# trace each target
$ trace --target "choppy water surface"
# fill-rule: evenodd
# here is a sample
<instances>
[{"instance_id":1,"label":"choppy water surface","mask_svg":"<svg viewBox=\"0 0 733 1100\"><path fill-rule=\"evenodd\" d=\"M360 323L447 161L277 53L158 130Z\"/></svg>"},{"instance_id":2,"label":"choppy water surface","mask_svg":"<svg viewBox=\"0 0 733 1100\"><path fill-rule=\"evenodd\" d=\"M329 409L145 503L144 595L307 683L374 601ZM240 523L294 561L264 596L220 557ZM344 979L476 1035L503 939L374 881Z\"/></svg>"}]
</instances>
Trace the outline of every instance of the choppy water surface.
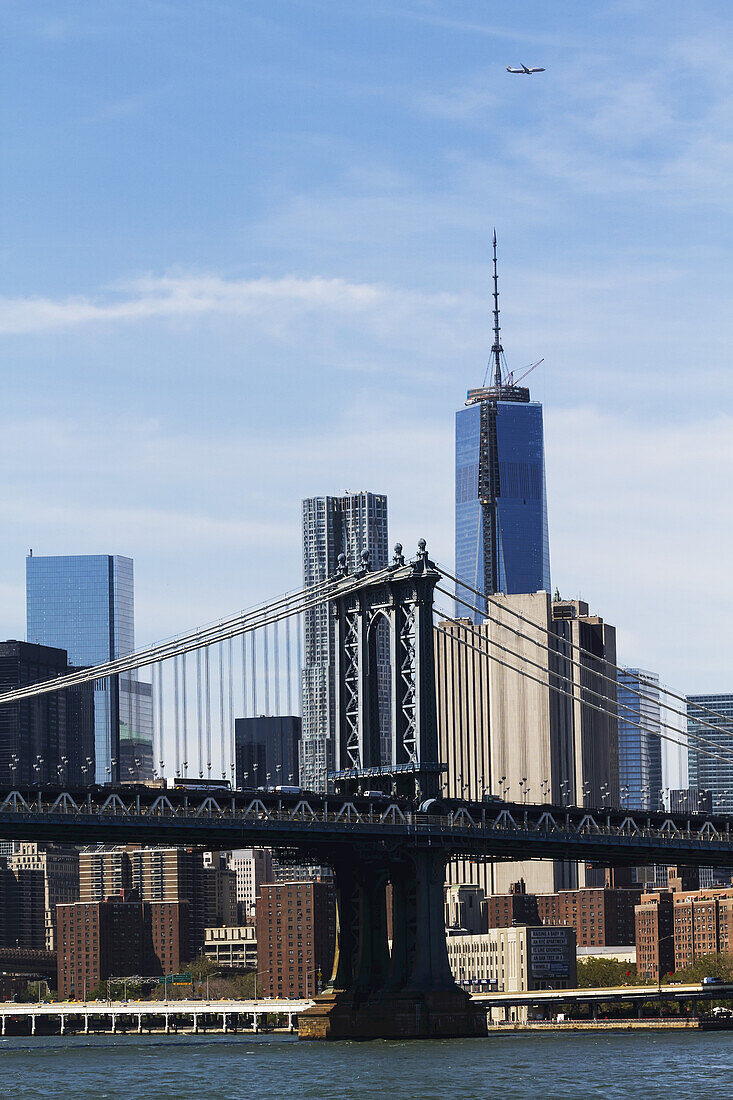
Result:
<instances>
[{"instance_id":1,"label":"choppy water surface","mask_svg":"<svg viewBox=\"0 0 733 1100\"><path fill-rule=\"evenodd\" d=\"M645 1033L503 1034L483 1039L433 1042L301 1043L291 1036L118 1036L7 1038L0 1043L0 1095L15 1100L72 1098L82 1100L125 1097L129 1100L189 1100L279 1100L295 1096L299 1100L456 1100L536 1098L543 1100L640 1097L644 1100L719 1100L733 1095L733 1033Z\"/></svg>"}]
</instances>

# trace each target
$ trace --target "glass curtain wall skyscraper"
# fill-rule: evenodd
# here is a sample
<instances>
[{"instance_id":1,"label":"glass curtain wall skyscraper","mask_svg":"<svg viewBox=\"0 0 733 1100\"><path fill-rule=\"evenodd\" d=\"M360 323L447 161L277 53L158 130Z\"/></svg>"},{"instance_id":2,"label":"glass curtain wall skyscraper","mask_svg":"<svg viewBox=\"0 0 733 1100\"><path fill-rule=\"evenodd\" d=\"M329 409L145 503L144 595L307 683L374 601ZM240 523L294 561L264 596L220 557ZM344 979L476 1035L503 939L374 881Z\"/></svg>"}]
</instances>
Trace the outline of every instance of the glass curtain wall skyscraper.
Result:
<instances>
[{"instance_id":1,"label":"glass curtain wall skyscraper","mask_svg":"<svg viewBox=\"0 0 733 1100\"><path fill-rule=\"evenodd\" d=\"M31 556L26 559L27 635L28 641L67 649L69 662L75 666L91 666L129 654L134 651L134 580L132 559L117 555ZM95 779L99 783L135 778L152 778L152 697L150 685L137 680L136 674L130 673L96 683L94 692L95 754Z\"/></svg>"},{"instance_id":2,"label":"glass curtain wall skyscraper","mask_svg":"<svg viewBox=\"0 0 733 1100\"><path fill-rule=\"evenodd\" d=\"M368 551L370 569L380 569L388 564L387 496L359 490L336 496L315 497L304 500L302 506L303 559L304 586L312 586L336 575L339 554L345 553L349 571L360 567L362 551ZM300 747L300 783L305 789L326 790L327 772L333 768L333 738L335 730L335 629L328 604L323 604L304 612L304 666L302 672L302 737ZM389 752L387 732L389 721L390 679L389 638L381 628L376 642L379 683L379 710L384 760Z\"/></svg>"},{"instance_id":3,"label":"glass curtain wall skyscraper","mask_svg":"<svg viewBox=\"0 0 733 1100\"><path fill-rule=\"evenodd\" d=\"M721 694L691 695L687 697L688 717L687 715L689 787L711 792L714 812L733 813L733 694ZM697 750L695 737L703 738L702 751ZM704 712L700 707L710 708ZM708 713L713 710L717 715Z\"/></svg>"},{"instance_id":4,"label":"glass curtain wall skyscraper","mask_svg":"<svg viewBox=\"0 0 733 1100\"><path fill-rule=\"evenodd\" d=\"M619 777L622 806L633 810L652 811L662 809L661 798L663 786L662 769L662 742L661 738L662 702L659 675L640 669L620 669L617 675L618 683Z\"/></svg>"},{"instance_id":5,"label":"glass curtain wall skyscraper","mask_svg":"<svg viewBox=\"0 0 733 1100\"><path fill-rule=\"evenodd\" d=\"M713 813L733 813L733 711L733 694L729 693L692 695L687 696L688 768L690 795L699 797L705 791ZM700 872L700 888L730 885L731 870L701 867ZM704 739L698 751L696 735Z\"/></svg>"},{"instance_id":6,"label":"glass curtain wall skyscraper","mask_svg":"<svg viewBox=\"0 0 733 1100\"><path fill-rule=\"evenodd\" d=\"M494 236L494 342L492 349L493 378L490 385L468 390L465 406L456 413L455 457L455 570L460 581L489 595L496 593L514 594L550 590L550 572L544 448L543 412L541 403L531 401L529 388L517 385L512 374L507 371L500 339L496 240ZM459 584L456 596L483 609L485 604L472 592ZM456 614L480 622L483 616L457 603Z\"/></svg>"}]
</instances>

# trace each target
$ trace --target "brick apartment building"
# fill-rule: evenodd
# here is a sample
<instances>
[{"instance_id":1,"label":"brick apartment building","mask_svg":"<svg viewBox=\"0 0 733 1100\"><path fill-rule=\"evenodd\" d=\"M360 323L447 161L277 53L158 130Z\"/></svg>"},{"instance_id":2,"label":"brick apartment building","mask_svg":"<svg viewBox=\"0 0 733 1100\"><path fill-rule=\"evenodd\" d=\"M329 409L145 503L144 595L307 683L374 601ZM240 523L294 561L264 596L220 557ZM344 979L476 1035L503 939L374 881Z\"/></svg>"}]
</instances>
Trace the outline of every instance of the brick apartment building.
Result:
<instances>
[{"instance_id":1,"label":"brick apartment building","mask_svg":"<svg viewBox=\"0 0 733 1100\"><path fill-rule=\"evenodd\" d=\"M555 894L537 895L538 916L543 925L568 926L575 928L578 947L614 945L630 945L635 943L635 907L641 896L641 889L589 888L585 889L561 891Z\"/></svg>"},{"instance_id":2,"label":"brick apartment building","mask_svg":"<svg viewBox=\"0 0 733 1100\"><path fill-rule=\"evenodd\" d=\"M187 957L180 949L189 942L189 907L187 902L164 903L143 902L135 892L123 892L102 901L62 904L57 907L58 967L58 989L60 999L86 999L100 982L111 977L164 974L178 971Z\"/></svg>"},{"instance_id":3,"label":"brick apartment building","mask_svg":"<svg viewBox=\"0 0 733 1100\"><path fill-rule=\"evenodd\" d=\"M635 918L634 909L641 896L641 888L588 888L565 890L550 894L526 894L523 883L514 883L509 894L488 896L484 901L485 927L490 929L518 925L572 926L576 933L578 947L633 945L635 941Z\"/></svg>"},{"instance_id":4,"label":"brick apartment building","mask_svg":"<svg viewBox=\"0 0 733 1100\"><path fill-rule=\"evenodd\" d=\"M484 903L485 913L485 925L487 929L491 929L521 925L537 925L541 923L539 917L537 896L533 894L527 894L524 879L511 885L509 893L505 895L493 895L486 898Z\"/></svg>"},{"instance_id":5,"label":"brick apartment building","mask_svg":"<svg viewBox=\"0 0 733 1100\"><path fill-rule=\"evenodd\" d=\"M733 954L733 888L714 888L693 891L681 889L644 894L636 908L637 969L640 975L655 978L662 974L682 969L701 957L718 953Z\"/></svg>"},{"instance_id":6,"label":"brick apartment building","mask_svg":"<svg viewBox=\"0 0 733 1100\"><path fill-rule=\"evenodd\" d=\"M189 942L184 951L184 959L188 961L203 952L206 927L237 925L236 875L223 864L217 852L211 864L205 866L203 850L195 848L148 848L129 846L102 850L81 851L79 861L80 900L86 902L100 901L121 891L135 890L143 901L172 903L187 901L190 907L189 928Z\"/></svg>"},{"instance_id":7,"label":"brick apartment building","mask_svg":"<svg viewBox=\"0 0 733 1100\"><path fill-rule=\"evenodd\" d=\"M671 891L662 891L649 894L644 894L635 908L636 961L638 976L658 981L666 974L671 973L675 968L675 961L672 895Z\"/></svg>"},{"instance_id":8,"label":"brick apartment building","mask_svg":"<svg viewBox=\"0 0 733 1100\"><path fill-rule=\"evenodd\" d=\"M297 998L314 996L331 977L335 943L335 907L333 886L330 882L312 880L263 885L256 906L258 967L263 997Z\"/></svg>"}]
</instances>

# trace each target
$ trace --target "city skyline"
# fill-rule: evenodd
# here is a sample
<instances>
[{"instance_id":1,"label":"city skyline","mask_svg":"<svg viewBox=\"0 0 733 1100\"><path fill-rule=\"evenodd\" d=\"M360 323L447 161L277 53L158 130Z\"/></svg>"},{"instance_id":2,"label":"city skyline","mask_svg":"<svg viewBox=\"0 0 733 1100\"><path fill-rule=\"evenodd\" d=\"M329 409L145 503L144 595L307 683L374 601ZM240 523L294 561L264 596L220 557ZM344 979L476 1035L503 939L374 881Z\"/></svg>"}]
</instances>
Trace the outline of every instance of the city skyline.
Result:
<instances>
[{"instance_id":1,"label":"city skyline","mask_svg":"<svg viewBox=\"0 0 733 1100\"><path fill-rule=\"evenodd\" d=\"M728 173L709 131L728 133L724 107L731 64L719 48L731 19L716 3L665 6L662 27L653 10L605 15L574 3L552 18L538 3L489 23L479 4L465 2L452 20L413 7L391 13L358 4L328 27L335 52L323 43L323 21L314 3L282 17L269 6L222 4L206 31L212 54L198 58L183 20L163 29L149 3L129 22L120 6L8 11L9 69L23 107L6 137L17 172L8 183L8 273L0 289L0 334L15 371L7 378L0 436L8 465L26 448L18 479L3 486L0 585L8 636L22 636L22 558L30 546L49 554L105 552L111 546L138 561L139 638L149 642L298 582L299 500L351 484L377 484L391 496L394 535L408 547L423 535L440 562L452 562L452 412L469 386L481 384L490 337L490 233L496 223L502 241L503 317L513 335L510 366L518 369L544 355L532 388L544 405L554 579L563 596L584 598L619 625L619 657L691 692L720 691L727 669L717 654L730 610L723 563L709 548L726 539L733 521L716 507L715 486L731 472L726 269L728 244L718 213L727 207ZM676 616L669 597L685 564L712 610L707 623L693 623L684 654L674 643ZM507 56L530 46L547 64L540 83L506 76ZM695 317L697 377L690 396L685 315ZM376 57L368 45L375 32L393 45ZM679 496L688 500L687 523L679 524ZM57 180L52 202L41 179ZM396 76L395 49L407 60Z\"/></svg>"}]
</instances>

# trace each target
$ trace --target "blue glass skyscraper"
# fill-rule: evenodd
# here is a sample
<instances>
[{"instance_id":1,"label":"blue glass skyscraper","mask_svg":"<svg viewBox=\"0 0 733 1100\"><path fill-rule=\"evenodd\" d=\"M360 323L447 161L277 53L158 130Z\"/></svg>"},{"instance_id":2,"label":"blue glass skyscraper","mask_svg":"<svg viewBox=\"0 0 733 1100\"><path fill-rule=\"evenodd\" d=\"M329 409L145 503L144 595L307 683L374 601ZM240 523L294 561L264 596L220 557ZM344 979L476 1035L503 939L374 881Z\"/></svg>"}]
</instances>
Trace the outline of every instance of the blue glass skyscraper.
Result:
<instances>
[{"instance_id":1,"label":"blue glass skyscraper","mask_svg":"<svg viewBox=\"0 0 733 1100\"><path fill-rule=\"evenodd\" d=\"M663 692L657 674L639 669L619 669L617 694L619 759L619 777L622 806L632 810L655 811L662 808L661 796L663 787L662 727Z\"/></svg>"},{"instance_id":2,"label":"blue glass skyscraper","mask_svg":"<svg viewBox=\"0 0 733 1100\"><path fill-rule=\"evenodd\" d=\"M733 733L733 693L712 693L701 695L688 695L687 700L687 728L689 736L688 751L690 788L711 791L714 811L729 814L733 813ZM705 738L701 748L699 738Z\"/></svg>"},{"instance_id":3,"label":"blue glass skyscraper","mask_svg":"<svg viewBox=\"0 0 733 1100\"><path fill-rule=\"evenodd\" d=\"M95 555L38 557L31 554L26 560L27 640L67 650L69 663L75 666L91 666L129 654L134 650L134 584L132 559L116 555ZM151 687L140 683L131 675L115 677L94 686L95 724L96 781L101 783L131 778L127 757L145 762L134 778L151 778L142 773L152 767L152 704L147 705ZM124 742L138 741L139 746L121 745L121 730Z\"/></svg>"},{"instance_id":4,"label":"blue glass skyscraper","mask_svg":"<svg viewBox=\"0 0 733 1100\"><path fill-rule=\"evenodd\" d=\"M547 514L542 404L531 401L529 389L516 384L511 374L502 375L503 350L500 342L496 242L494 234L494 305L493 384L468 391L465 407L456 413L455 488L455 566L458 579L489 595L499 592L510 594L550 590L549 540ZM458 585L456 596L483 609L484 603L467 588ZM456 604L456 614L480 622L482 615L468 610L462 602Z\"/></svg>"}]
</instances>

